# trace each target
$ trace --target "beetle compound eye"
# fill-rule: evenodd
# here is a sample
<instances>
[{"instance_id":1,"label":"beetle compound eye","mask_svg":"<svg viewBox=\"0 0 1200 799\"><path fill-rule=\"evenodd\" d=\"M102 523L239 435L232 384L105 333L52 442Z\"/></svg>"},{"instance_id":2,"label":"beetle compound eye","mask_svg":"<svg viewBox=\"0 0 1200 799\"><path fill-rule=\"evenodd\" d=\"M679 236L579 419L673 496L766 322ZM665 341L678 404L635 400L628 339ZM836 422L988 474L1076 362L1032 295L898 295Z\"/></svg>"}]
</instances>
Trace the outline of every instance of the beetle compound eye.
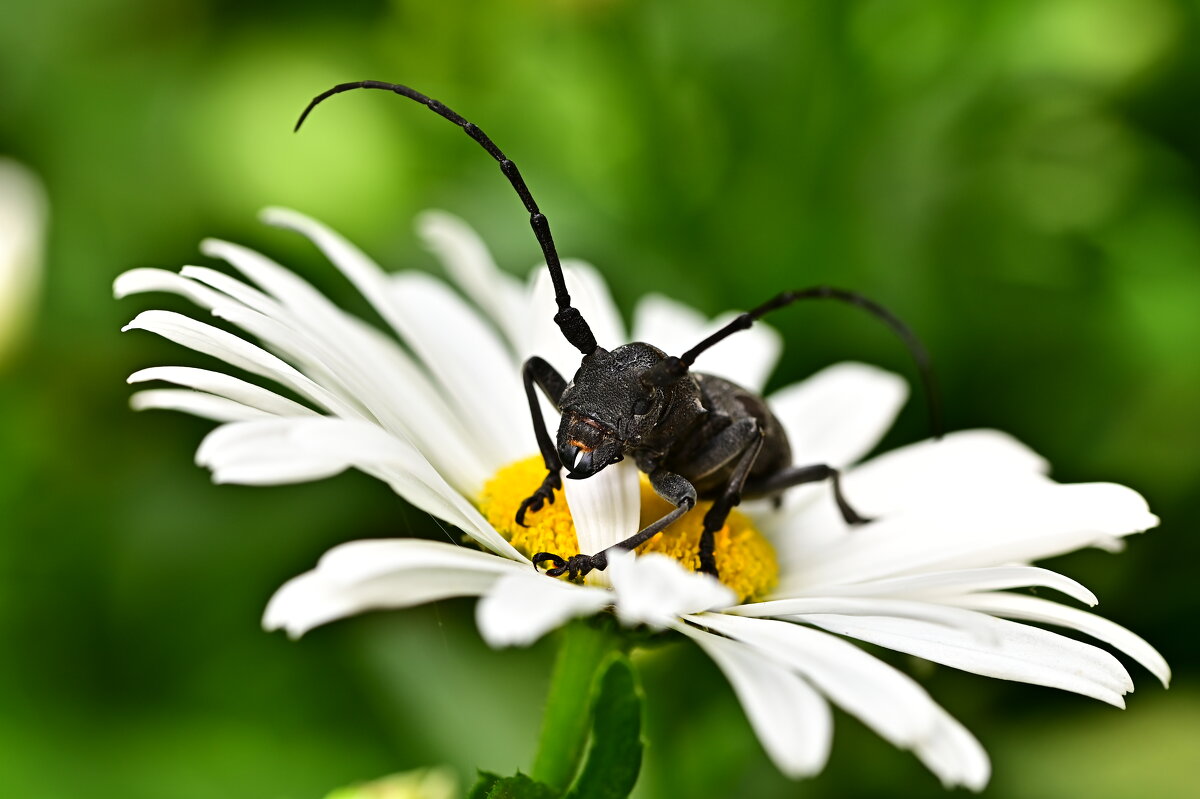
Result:
<instances>
[{"instance_id":1,"label":"beetle compound eye","mask_svg":"<svg viewBox=\"0 0 1200 799\"><path fill-rule=\"evenodd\" d=\"M643 397L636 400L631 410L632 414L636 416L642 416L648 413L652 404L651 399Z\"/></svg>"}]
</instances>

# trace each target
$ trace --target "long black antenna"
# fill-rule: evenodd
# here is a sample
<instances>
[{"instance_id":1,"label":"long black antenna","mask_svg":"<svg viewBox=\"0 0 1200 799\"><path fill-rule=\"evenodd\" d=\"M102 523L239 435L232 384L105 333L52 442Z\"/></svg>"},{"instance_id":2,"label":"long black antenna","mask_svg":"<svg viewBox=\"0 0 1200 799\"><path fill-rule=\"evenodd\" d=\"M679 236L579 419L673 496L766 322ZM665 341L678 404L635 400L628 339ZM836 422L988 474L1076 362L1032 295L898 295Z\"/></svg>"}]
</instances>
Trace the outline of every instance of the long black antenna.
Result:
<instances>
[{"instance_id":1,"label":"long black antenna","mask_svg":"<svg viewBox=\"0 0 1200 799\"><path fill-rule=\"evenodd\" d=\"M508 159L482 130L440 102L404 85L375 81L362 81L340 84L315 97L304 110L293 130L298 131L312 110L319 104L333 95L356 89L378 89L387 90L422 104L438 115L462 128L467 135L479 144L499 163L501 170L516 191L530 215L530 223L544 255L554 288L558 311L554 318L568 342L585 355L592 353L597 347L594 335L578 310L573 307L566 287L560 260L555 247L547 219L540 211L514 162Z\"/></svg>"},{"instance_id":2,"label":"long black antenna","mask_svg":"<svg viewBox=\"0 0 1200 799\"><path fill-rule=\"evenodd\" d=\"M831 299L860 307L885 322L902 339L916 363L926 397L930 430L935 438L940 438L944 433L939 394L927 351L913 331L897 317L881 305L857 293L827 286L817 286L796 291L784 292L751 310L741 314L721 329L709 336L679 357L669 357L652 368L644 379L648 383L663 385L672 382L687 371L701 353L737 332L747 329L762 316L801 300L818 299Z\"/></svg>"}]
</instances>

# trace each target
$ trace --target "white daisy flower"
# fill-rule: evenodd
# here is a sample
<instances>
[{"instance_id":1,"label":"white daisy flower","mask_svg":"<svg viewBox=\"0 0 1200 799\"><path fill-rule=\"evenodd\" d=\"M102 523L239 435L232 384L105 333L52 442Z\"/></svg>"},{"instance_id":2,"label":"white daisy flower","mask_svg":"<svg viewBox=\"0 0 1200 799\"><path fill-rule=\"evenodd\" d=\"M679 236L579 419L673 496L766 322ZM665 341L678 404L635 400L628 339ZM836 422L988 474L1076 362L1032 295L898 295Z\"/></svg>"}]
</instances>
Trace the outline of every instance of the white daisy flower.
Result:
<instances>
[{"instance_id":1,"label":"white daisy flower","mask_svg":"<svg viewBox=\"0 0 1200 799\"><path fill-rule=\"evenodd\" d=\"M565 486L565 501L547 505L516 526L515 510L544 477L519 377L522 360L535 353L569 376L580 359L553 323L553 291L542 267L527 286L497 269L481 242L462 222L440 212L423 215L418 228L464 296L424 273L386 274L344 239L308 217L275 208L264 220L306 235L349 278L391 328L395 339L339 309L300 278L257 253L227 242L205 241L203 252L231 263L249 282L209 268L135 269L116 280L117 296L153 290L182 294L260 343L178 314L154 309L138 315L126 329L146 329L275 383L295 398L213 370L159 366L134 373L129 382L161 381L182 387L138 391L133 407L177 409L221 422L196 453L220 483L279 484L322 478L354 467L385 481L409 503L461 529L479 547L416 539L354 541L337 547L271 598L263 624L294 634L369 609L406 607L454 596L476 596L479 633L493 646L526 645L570 619L611 610L624 625L674 630L696 642L726 674L767 754L790 777L810 776L823 768L832 739L831 701L896 745L911 750L946 784L982 789L991 769L982 746L911 678L844 639L850 637L982 675L1065 689L1120 706L1133 684L1123 665L1105 650L1023 622L1063 627L1101 640L1141 663L1166 684L1171 673L1162 656L1134 633L1082 609L1007 589L1045 587L1089 606L1097 600L1085 586L1031 562L1088 546L1117 548L1122 537L1158 524L1137 492L1114 484L1062 485L1049 480L1044 460L1002 432L968 431L907 447L856 465L879 442L907 396L902 379L859 363L835 366L767 398L800 461L842 467L844 492L875 523L850 529L839 515L827 485L810 485L788 491L781 506L747 502L716 536L720 581L697 572L701 511L693 511L633 554L611 554L609 567L577 585L536 573L528 558L535 551L596 553L624 539L666 509L627 461ZM661 296L645 298L636 308L630 337L597 273L582 263L566 264L567 288L603 347L639 339L679 352L723 325ZM780 350L776 333L758 325L705 353L697 367L760 392Z\"/></svg>"},{"instance_id":2,"label":"white daisy flower","mask_svg":"<svg viewBox=\"0 0 1200 799\"><path fill-rule=\"evenodd\" d=\"M41 279L48 210L45 188L39 178L28 168L11 159L0 157L0 366L17 346L34 313L36 296Z\"/></svg>"}]
</instances>

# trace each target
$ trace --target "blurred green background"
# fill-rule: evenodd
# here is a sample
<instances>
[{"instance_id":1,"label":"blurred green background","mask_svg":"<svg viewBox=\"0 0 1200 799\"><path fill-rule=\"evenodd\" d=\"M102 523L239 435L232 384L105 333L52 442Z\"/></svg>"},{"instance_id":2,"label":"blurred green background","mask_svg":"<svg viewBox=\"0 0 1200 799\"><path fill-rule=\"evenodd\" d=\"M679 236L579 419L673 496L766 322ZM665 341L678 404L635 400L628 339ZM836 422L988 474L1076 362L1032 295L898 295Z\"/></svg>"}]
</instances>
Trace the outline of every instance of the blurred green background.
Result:
<instances>
[{"instance_id":1,"label":"blurred green background","mask_svg":"<svg viewBox=\"0 0 1200 799\"><path fill-rule=\"evenodd\" d=\"M318 484L268 489L214 486L190 458L209 424L176 414L132 414L123 377L145 365L205 362L150 336L117 332L141 308L180 307L164 297L111 301L110 281L127 267L197 263L196 242L210 234L245 243L289 264L352 308L355 294L297 237L259 226L254 214L268 203L295 207L338 228L389 268L434 268L411 232L413 214L431 206L453 211L478 228L504 266L523 274L538 258L522 209L493 163L447 123L382 92L339 97L295 137L290 126L308 98L337 82L369 78L408 82L476 120L519 163L567 254L595 262L626 313L640 294L663 291L710 313L757 303L778 289L827 281L880 298L920 331L936 358L950 428L1000 427L1047 455L1061 481L1117 480L1141 490L1165 522L1118 557L1092 550L1052 562L1099 593L1102 612L1158 645L1176 670L1170 693L1133 665L1138 688L1124 713L1079 697L901 661L982 740L995 761L991 797L1191 796L1200 734L1195 646L1200 464L1200 14L1195 3L1169 0L876 0L872 2L559 0L325 3L133 0L14 0L0 20L0 152L28 164L46 181L52 216L41 294L30 329L0 371L0 795L26 797L305 799L357 780L433 763L507 771L530 765L553 642L522 651L487 651L474 632L469 601L351 619L292 642L257 627L267 596L337 542L365 536L438 535L435 527L375 482L354 473ZM683 644L644 658L651 742L639 796L942 796L940 786L916 761L839 714L830 768L815 781L789 782L766 761L728 687L706 659ZM788 344L773 385L790 383L826 364L852 357L910 374L904 351L881 326L845 309L812 306L773 318ZM885 446L924 437L922 409L909 407Z\"/></svg>"}]
</instances>

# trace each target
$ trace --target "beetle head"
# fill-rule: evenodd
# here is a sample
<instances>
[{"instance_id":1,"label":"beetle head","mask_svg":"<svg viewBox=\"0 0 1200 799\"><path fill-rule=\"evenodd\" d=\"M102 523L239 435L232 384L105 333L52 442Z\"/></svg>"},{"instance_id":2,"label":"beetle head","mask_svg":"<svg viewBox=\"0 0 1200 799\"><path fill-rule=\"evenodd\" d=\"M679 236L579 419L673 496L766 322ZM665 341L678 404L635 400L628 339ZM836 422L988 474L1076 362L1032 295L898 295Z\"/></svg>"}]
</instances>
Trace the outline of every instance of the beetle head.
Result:
<instances>
[{"instance_id":1,"label":"beetle head","mask_svg":"<svg viewBox=\"0 0 1200 799\"><path fill-rule=\"evenodd\" d=\"M579 369L561 397L560 406L562 413L557 442L560 461L568 469L568 478L579 479L588 477L622 458L626 448L635 445L657 425L664 413L669 387L646 382L648 372L667 357L660 349L644 343L631 343L608 351L598 348L583 359Z\"/></svg>"}]
</instances>

